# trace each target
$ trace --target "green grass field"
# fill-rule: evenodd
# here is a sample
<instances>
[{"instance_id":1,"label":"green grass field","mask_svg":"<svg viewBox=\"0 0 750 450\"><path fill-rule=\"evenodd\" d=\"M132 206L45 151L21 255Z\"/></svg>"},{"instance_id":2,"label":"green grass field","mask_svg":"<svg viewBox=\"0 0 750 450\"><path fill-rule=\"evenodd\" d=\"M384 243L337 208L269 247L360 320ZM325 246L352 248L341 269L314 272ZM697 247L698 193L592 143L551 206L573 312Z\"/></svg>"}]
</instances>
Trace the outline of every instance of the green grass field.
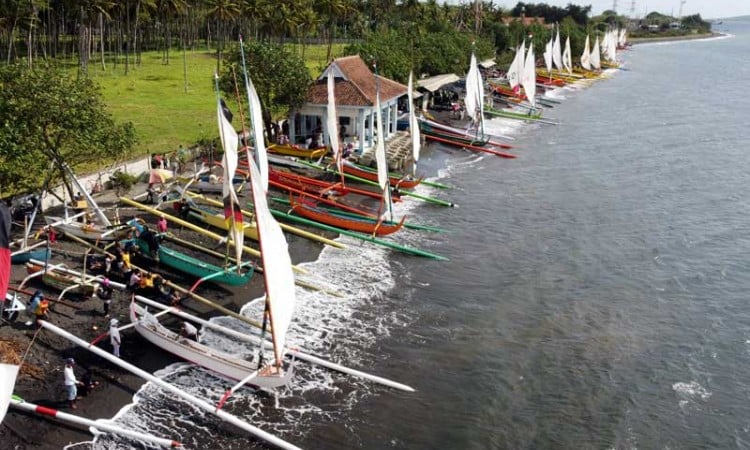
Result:
<instances>
[{"instance_id":1,"label":"green grass field","mask_svg":"<svg viewBox=\"0 0 750 450\"><path fill-rule=\"evenodd\" d=\"M109 60L104 71L100 64L92 60L89 66L89 76L101 86L104 99L116 121L134 123L139 142L133 150L134 155L169 152L177 149L180 144L188 147L202 139L213 139L218 135L215 111L214 73L216 69L215 53L205 51L187 52L183 61L183 52L175 51L170 53L169 65L163 63L162 53L156 52L143 53L140 65L134 65L131 58L130 72L126 77L124 59L115 64ZM316 77L325 65L326 45L308 45L305 52L305 62L312 76ZM344 46L336 45L333 49L334 57L342 55ZM298 55L301 50L294 48Z\"/></svg>"}]
</instances>

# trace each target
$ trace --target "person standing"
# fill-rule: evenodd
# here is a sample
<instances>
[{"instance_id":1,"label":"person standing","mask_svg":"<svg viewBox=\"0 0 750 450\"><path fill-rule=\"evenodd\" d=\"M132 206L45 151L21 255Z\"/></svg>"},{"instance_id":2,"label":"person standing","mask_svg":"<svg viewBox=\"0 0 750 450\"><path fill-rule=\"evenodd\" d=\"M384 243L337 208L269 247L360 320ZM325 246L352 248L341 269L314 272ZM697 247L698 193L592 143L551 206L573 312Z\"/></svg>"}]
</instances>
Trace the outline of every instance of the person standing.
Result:
<instances>
[{"instance_id":1,"label":"person standing","mask_svg":"<svg viewBox=\"0 0 750 450\"><path fill-rule=\"evenodd\" d=\"M166 233L168 228L168 223L164 214L163 216L163 213L157 223L157 229L159 233Z\"/></svg>"},{"instance_id":2,"label":"person standing","mask_svg":"<svg viewBox=\"0 0 750 450\"><path fill-rule=\"evenodd\" d=\"M11 255L10 247L12 219L10 211L5 201L0 201L0 303L5 301L7 291L10 279Z\"/></svg>"},{"instance_id":3,"label":"person standing","mask_svg":"<svg viewBox=\"0 0 750 450\"><path fill-rule=\"evenodd\" d=\"M120 358L120 351L121 339L120 332L117 326L119 322L118 320L113 318L110 322L109 334L110 336L110 341L113 348L113 355L118 358Z\"/></svg>"},{"instance_id":4,"label":"person standing","mask_svg":"<svg viewBox=\"0 0 750 450\"><path fill-rule=\"evenodd\" d=\"M108 318L110 309L113 290L110 280L108 278L104 278L97 290L97 295L103 302L103 315Z\"/></svg>"},{"instance_id":5,"label":"person standing","mask_svg":"<svg viewBox=\"0 0 750 450\"><path fill-rule=\"evenodd\" d=\"M64 372L64 383L66 388L67 398L70 408L75 409L77 408L76 404L77 396L77 385L83 384L76 379L74 370L75 360L72 358L68 358L65 365Z\"/></svg>"}]
</instances>

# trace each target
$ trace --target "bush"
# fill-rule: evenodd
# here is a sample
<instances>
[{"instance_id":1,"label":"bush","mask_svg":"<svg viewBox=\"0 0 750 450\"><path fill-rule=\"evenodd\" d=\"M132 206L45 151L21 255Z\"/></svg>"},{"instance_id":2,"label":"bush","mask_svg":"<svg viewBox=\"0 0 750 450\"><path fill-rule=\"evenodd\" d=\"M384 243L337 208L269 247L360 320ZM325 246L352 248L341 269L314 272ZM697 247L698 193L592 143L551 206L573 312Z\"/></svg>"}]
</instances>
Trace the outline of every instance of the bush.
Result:
<instances>
[{"instance_id":1,"label":"bush","mask_svg":"<svg viewBox=\"0 0 750 450\"><path fill-rule=\"evenodd\" d=\"M138 177L134 175L124 172L118 169L114 172L110 178L111 187L116 190L116 192L120 193L128 191L133 185L137 183Z\"/></svg>"}]
</instances>

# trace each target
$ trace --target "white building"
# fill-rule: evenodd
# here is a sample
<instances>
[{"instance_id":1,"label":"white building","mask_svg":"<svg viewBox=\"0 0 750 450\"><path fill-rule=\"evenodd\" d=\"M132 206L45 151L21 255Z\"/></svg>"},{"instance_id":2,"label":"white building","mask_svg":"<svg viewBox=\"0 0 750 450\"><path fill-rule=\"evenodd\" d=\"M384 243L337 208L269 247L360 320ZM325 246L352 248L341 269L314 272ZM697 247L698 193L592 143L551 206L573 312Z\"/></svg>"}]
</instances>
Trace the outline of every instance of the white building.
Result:
<instances>
[{"instance_id":1,"label":"white building","mask_svg":"<svg viewBox=\"0 0 750 450\"><path fill-rule=\"evenodd\" d=\"M407 86L381 76L376 76L359 56L355 55L334 59L309 90L307 102L290 114L288 125L289 129L288 133L292 143L303 144L309 138L319 134L319 142L326 142L325 116L327 108L327 79L329 71L333 72L335 79L336 110L343 141L356 143L359 152L372 147L375 141L375 114L376 96L379 89L386 141L396 133L398 113L397 103L399 98L407 94Z\"/></svg>"}]
</instances>

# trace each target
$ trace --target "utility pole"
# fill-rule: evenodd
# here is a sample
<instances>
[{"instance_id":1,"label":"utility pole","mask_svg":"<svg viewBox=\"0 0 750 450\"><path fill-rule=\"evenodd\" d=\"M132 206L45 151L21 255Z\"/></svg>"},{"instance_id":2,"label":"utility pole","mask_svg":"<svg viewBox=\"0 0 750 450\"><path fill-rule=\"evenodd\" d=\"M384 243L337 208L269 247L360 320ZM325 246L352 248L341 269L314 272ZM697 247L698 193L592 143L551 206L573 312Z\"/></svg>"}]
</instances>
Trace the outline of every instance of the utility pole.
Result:
<instances>
[{"instance_id":1,"label":"utility pole","mask_svg":"<svg viewBox=\"0 0 750 450\"><path fill-rule=\"evenodd\" d=\"M682 20L683 7L686 2L686 0L681 0L680 4L679 9L678 19Z\"/></svg>"},{"instance_id":2,"label":"utility pole","mask_svg":"<svg viewBox=\"0 0 750 450\"><path fill-rule=\"evenodd\" d=\"M635 9L636 11L635 4L635 0L631 1L631 2L629 14L631 18L634 18L635 16Z\"/></svg>"},{"instance_id":3,"label":"utility pole","mask_svg":"<svg viewBox=\"0 0 750 450\"><path fill-rule=\"evenodd\" d=\"M612 11L616 12L615 13L616 15L617 11L618 0L613 0L613 4Z\"/></svg>"}]
</instances>

